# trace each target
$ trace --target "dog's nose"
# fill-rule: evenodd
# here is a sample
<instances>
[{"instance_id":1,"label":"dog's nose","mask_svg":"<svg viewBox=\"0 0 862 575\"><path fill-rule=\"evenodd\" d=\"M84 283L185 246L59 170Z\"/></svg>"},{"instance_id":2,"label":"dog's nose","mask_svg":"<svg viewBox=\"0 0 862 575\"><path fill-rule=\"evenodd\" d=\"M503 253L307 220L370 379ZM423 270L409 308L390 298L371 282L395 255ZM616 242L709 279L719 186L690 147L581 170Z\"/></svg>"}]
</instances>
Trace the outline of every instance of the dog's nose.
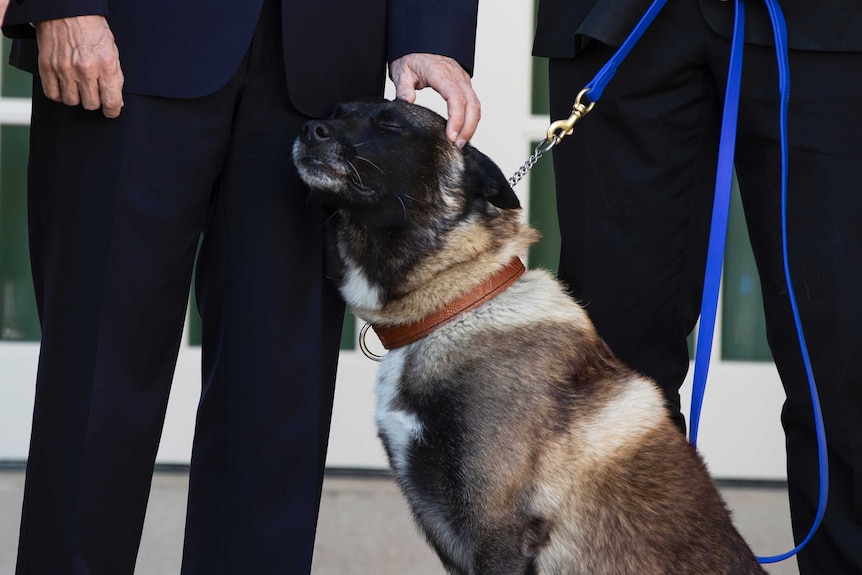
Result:
<instances>
[{"instance_id":1,"label":"dog's nose","mask_svg":"<svg viewBox=\"0 0 862 575\"><path fill-rule=\"evenodd\" d=\"M328 122L317 120L312 120L305 123L302 129L302 137L305 142L310 143L319 143L327 140L331 138L333 134L333 128Z\"/></svg>"}]
</instances>

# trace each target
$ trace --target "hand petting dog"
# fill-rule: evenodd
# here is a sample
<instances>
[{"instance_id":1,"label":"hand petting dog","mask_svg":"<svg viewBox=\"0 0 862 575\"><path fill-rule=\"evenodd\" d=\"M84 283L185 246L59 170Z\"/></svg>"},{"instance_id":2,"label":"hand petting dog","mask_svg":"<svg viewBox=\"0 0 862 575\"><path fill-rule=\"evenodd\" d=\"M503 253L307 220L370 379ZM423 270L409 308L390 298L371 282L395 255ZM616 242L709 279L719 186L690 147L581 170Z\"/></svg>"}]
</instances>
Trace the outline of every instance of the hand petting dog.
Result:
<instances>
[{"instance_id":1,"label":"hand petting dog","mask_svg":"<svg viewBox=\"0 0 862 575\"><path fill-rule=\"evenodd\" d=\"M390 64L390 75L396 87L396 98L415 104L417 90L430 87L440 94L447 103L448 118L446 132L448 139L462 148L474 135L481 116L481 108L479 100L472 87L470 76L455 60L444 56L422 53L412 53L395 60Z\"/></svg>"}]
</instances>

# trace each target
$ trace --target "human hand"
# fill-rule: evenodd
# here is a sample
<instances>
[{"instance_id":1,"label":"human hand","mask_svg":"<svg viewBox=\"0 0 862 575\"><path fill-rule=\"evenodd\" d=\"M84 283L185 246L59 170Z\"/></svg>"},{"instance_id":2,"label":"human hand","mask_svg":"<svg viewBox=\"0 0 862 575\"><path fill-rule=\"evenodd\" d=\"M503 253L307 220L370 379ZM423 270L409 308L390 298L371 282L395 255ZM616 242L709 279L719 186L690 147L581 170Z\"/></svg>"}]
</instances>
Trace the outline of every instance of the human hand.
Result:
<instances>
[{"instance_id":1,"label":"human hand","mask_svg":"<svg viewBox=\"0 0 862 575\"><path fill-rule=\"evenodd\" d=\"M416 100L416 90L430 87L440 94L447 103L448 119L446 129L447 137L461 148L471 139L475 132L481 115L481 105L473 89L469 75L454 59L440 55L421 53L412 53L393 61L390 65L390 75L396 87L396 97L411 103Z\"/></svg>"},{"instance_id":2,"label":"human hand","mask_svg":"<svg viewBox=\"0 0 862 575\"><path fill-rule=\"evenodd\" d=\"M6 10L8 6L9 0L0 0L0 25L2 25L5 15Z\"/></svg>"},{"instance_id":3,"label":"human hand","mask_svg":"<svg viewBox=\"0 0 862 575\"><path fill-rule=\"evenodd\" d=\"M39 71L45 95L51 100L73 106L81 105L88 110L102 109L103 115L108 118L117 118L123 105L122 89L124 80L119 60L119 53L112 33L105 18L99 15L87 15L36 23L39 52Z\"/></svg>"}]
</instances>

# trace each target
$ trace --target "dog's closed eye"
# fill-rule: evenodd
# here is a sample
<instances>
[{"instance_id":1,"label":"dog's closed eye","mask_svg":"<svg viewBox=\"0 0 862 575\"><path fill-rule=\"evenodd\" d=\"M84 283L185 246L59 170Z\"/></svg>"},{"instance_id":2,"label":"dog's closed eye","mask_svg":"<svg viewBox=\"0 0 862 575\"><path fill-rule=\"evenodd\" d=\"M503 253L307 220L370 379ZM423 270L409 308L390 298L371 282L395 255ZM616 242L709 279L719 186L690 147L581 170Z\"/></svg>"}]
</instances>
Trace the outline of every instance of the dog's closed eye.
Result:
<instances>
[{"instance_id":1,"label":"dog's closed eye","mask_svg":"<svg viewBox=\"0 0 862 575\"><path fill-rule=\"evenodd\" d=\"M394 122L390 121L383 121L381 122L377 122L377 126L383 128L391 130L403 131L404 127Z\"/></svg>"},{"instance_id":2,"label":"dog's closed eye","mask_svg":"<svg viewBox=\"0 0 862 575\"><path fill-rule=\"evenodd\" d=\"M391 132L397 133L401 133L406 131L405 127L394 120L374 120L374 126L381 130Z\"/></svg>"}]
</instances>

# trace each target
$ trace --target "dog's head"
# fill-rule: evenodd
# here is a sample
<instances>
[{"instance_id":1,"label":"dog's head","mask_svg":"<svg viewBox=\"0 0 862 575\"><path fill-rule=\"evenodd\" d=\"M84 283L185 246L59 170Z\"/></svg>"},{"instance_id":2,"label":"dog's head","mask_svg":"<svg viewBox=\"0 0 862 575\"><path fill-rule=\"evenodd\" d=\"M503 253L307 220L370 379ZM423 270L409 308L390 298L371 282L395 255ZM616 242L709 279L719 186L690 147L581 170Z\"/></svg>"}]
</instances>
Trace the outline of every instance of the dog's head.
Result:
<instances>
[{"instance_id":1,"label":"dog's head","mask_svg":"<svg viewBox=\"0 0 862 575\"><path fill-rule=\"evenodd\" d=\"M445 120L429 109L402 101L360 100L339 106L331 119L308 121L294 146L293 155L299 174L319 200L335 212L327 231L330 253L329 272L354 310L380 310L418 290L432 290L430 283L461 269L467 283L522 254L537 235L520 221L520 204L503 173L489 158L468 144L461 150L445 137ZM440 302L426 294L424 305L436 305Z\"/></svg>"},{"instance_id":2,"label":"dog's head","mask_svg":"<svg viewBox=\"0 0 862 575\"><path fill-rule=\"evenodd\" d=\"M460 149L445 138L445 119L428 109L398 100L362 100L339 105L332 119L308 121L294 146L293 158L301 176L323 203L349 212L371 228L380 229L419 224L429 217L429 208L438 219L441 205L448 205L451 210L462 212L473 201L487 202L500 209L520 208L518 200L501 171L491 160L470 145Z\"/></svg>"}]
</instances>

